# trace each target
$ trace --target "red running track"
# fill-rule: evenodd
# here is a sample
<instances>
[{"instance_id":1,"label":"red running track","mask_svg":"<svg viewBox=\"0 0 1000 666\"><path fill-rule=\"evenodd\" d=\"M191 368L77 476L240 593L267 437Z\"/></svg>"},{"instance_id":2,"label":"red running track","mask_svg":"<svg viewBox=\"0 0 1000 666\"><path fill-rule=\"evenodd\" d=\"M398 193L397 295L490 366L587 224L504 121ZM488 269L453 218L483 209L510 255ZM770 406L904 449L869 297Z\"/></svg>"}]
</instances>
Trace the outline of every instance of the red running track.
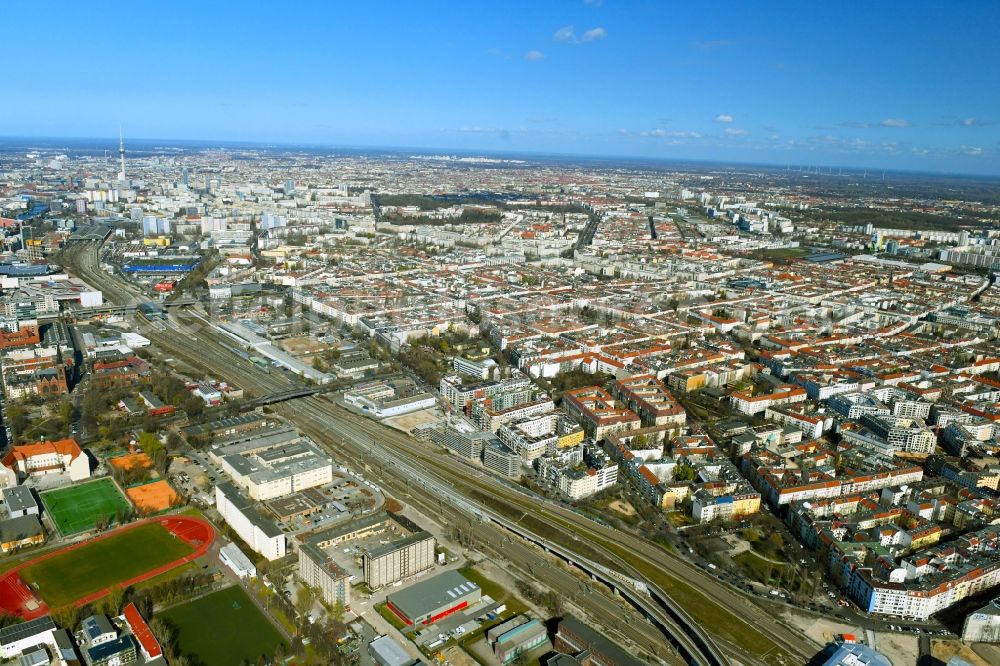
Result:
<instances>
[{"instance_id":1,"label":"red running track","mask_svg":"<svg viewBox=\"0 0 1000 666\"><path fill-rule=\"evenodd\" d=\"M215 537L215 529L208 521L196 517L175 515L148 519L129 524L87 540L41 555L0 574L0 614L15 615L25 620L35 619L48 613L50 608L41 600L19 574L21 570L57 556L149 523L158 523L170 532L190 545L194 550L188 555L127 580L121 581L116 585L124 588L147 580L205 555L211 547ZM72 605L81 606L101 598L111 591L110 586L74 601Z\"/></svg>"}]
</instances>

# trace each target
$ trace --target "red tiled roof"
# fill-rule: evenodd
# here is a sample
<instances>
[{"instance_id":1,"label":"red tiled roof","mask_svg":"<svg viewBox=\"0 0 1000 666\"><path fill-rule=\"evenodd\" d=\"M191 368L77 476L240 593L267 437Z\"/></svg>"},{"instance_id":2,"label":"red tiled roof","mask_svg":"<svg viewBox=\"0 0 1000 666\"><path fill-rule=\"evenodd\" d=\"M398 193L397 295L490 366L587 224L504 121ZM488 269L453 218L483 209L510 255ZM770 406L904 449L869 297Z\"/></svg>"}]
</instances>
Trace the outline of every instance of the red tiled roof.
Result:
<instances>
[{"instance_id":1,"label":"red tiled roof","mask_svg":"<svg viewBox=\"0 0 1000 666\"><path fill-rule=\"evenodd\" d=\"M8 467L18 460L25 460L32 457L54 453L65 456L69 456L72 461L83 453L78 443L72 438L40 442L15 446L2 462Z\"/></svg>"},{"instance_id":2,"label":"red tiled roof","mask_svg":"<svg viewBox=\"0 0 1000 666\"><path fill-rule=\"evenodd\" d=\"M140 643L143 649L151 658L158 658L162 653L161 649L155 637L137 609L133 603L129 603L126 607L124 613L125 618L131 629L134 636Z\"/></svg>"}]
</instances>

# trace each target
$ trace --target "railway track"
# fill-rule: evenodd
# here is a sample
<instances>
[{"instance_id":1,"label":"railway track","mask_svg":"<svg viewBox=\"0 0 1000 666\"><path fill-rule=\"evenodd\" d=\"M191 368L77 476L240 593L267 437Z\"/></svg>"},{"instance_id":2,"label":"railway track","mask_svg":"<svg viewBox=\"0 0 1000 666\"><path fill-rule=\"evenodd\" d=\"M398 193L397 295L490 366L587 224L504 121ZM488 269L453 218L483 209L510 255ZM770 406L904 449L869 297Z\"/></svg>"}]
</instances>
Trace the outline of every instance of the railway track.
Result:
<instances>
[{"instance_id":1,"label":"railway track","mask_svg":"<svg viewBox=\"0 0 1000 666\"><path fill-rule=\"evenodd\" d=\"M673 631L682 633L681 644L697 637L706 650L686 645L693 663L793 664L807 662L819 648L780 623L772 615L745 596L725 586L701 570L645 540L604 526L555 504L539 506L538 499L505 486L477 469L457 466L453 457L444 457L406 435L352 413L317 395L274 406L275 411L292 421L315 440L327 446L336 459L356 465L358 457L377 451L392 456L402 456L421 465L421 469L475 501L505 510L506 514L542 520L555 535L573 544L589 540L588 549L607 565L640 573L620 556L619 548L625 548L655 568L693 588L707 600L727 610L736 621L746 623L775 645L767 654L755 655L742 646L717 637L711 638L686 613L681 619L690 626L675 626ZM232 353L214 330L198 319L175 314L180 329L172 331L148 330L148 334L158 346L197 368L205 368L244 387L258 387L272 394L301 386L284 373L267 373ZM82 279L101 288L112 302L121 303L140 297L131 287L96 267L97 247L93 245L75 249L67 257ZM409 495L420 496L419 490L408 487ZM433 495L419 500L433 505ZM602 544L618 546L612 550Z\"/></svg>"}]
</instances>

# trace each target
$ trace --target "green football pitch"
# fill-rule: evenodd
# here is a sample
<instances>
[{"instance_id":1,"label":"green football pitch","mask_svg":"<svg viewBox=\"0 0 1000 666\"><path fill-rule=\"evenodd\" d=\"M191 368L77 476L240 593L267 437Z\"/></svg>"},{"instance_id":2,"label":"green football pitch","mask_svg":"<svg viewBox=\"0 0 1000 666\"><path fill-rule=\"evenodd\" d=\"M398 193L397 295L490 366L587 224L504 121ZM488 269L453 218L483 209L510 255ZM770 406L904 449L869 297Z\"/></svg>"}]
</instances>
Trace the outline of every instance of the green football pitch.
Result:
<instances>
[{"instance_id":1,"label":"green football pitch","mask_svg":"<svg viewBox=\"0 0 1000 666\"><path fill-rule=\"evenodd\" d=\"M169 609L157 614L176 628L180 652L194 657L194 662L219 666L236 666L241 663L255 663L262 655L270 659L279 645L286 645L281 635L239 586L233 586Z\"/></svg>"},{"instance_id":2,"label":"green football pitch","mask_svg":"<svg viewBox=\"0 0 1000 666\"><path fill-rule=\"evenodd\" d=\"M110 478L104 478L93 481L40 493L43 504L51 519L62 535L67 536L94 529L98 519L109 519L114 524L116 514L120 511L130 511L132 507Z\"/></svg>"},{"instance_id":3,"label":"green football pitch","mask_svg":"<svg viewBox=\"0 0 1000 666\"><path fill-rule=\"evenodd\" d=\"M158 523L154 522L135 527L105 538L85 543L79 547L59 554L27 567L20 572L21 577L38 592L39 596L52 608L58 608L184 557L194 550L189 544L178 538Z\"/></svg>"}]
</instances>

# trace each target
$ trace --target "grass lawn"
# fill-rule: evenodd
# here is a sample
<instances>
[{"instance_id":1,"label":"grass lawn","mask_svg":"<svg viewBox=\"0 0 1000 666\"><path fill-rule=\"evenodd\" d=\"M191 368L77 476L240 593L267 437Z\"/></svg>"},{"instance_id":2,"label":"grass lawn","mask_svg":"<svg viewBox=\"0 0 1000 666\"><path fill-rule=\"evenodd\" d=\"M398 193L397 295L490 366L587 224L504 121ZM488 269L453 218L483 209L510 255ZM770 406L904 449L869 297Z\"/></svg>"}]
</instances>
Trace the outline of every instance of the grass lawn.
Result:
<instances>
[{"instance_id":1,"label":"grass lawn","mask_svg":"<svg viewBox=\"0 0 1000 666\"><path fill-rule=\"evenodd\" d=\"M774 565L766 561L756 554L751 551L744 551L732 559L747 570L754 580L767 584L771 584L772 580L771 573L780 573L785 568L781 565Z\"/></svg>"},{"instance_id":2,"label":"grass lawn","mask_svg":"<svg viewBox=\"0 0 1000 666\"><path fill-rule=\"evenodd\" d=\"M408 625L392 611L388 608L386 603L381 603L376 606L377 612L388 622L397 629L404 632L409 629Z\"/></svg>"},{"instance_id":3,"label":"grass lawn","mask_svg":"<svg viewBox=\"0 0 1000 666\"><path fill-rule=\"evenodd\" d=\"M193 658L193 662L207 666L235 666L244 660L254 664L261 655L272 656L279 645L285 645L280 633L258 609L239 586L233 586L158 613L157 616L172 624L177 631L180 652Z\"/></svg>"},{"instance_id":4,"label":"grass lawn","mask_svg":"<svg viewBox=\"0 0 1000 666\"><path fill-rule=\"evenodd\" d=\"M696 524L692 517L681 511L671 511L669 512L665 512L665 517L670 523L676 527L682 527Z\"/></svg>"},{"instance_id":5,"label":"grass lawn","mask_svg":"<svg viewBox=\"0 0 1000 666\"><path fill-rule=\"evenodd\" d=\"M118 489L110 478L103 478L97 480L41 493L41 499L51 519L63 535L67 536L94 529L97 519L109 517L113 520L118 511L131 511L131 505Z\"/></svg>"},{"instance_id":6,"label":"grass lawn","mask_svg":"<svg viewBox=\"0 0 1000 666\"><path fill-rule=\"evenodd\" d=\"M504 603L507 607L508 611L511 615L525 612L529 609L524 603L507 588L494 581L483 576L479 571L472 567L463 567L459 572L471 581L475 583L481 588L483 595L488 595L495 601Z\"/></svg>"},{"instance_id":7,"label":"grass lawn","mask_svg":"<svg viewBox=\"0 0 1000 666\"><path fill-rule=\"evenodd\" d=\"M124 581L189 554L193 550L187 543L178 539L157 523L149 523L101 540L88 543L74 550L58 555L21 570L21 576L38 590L39 595L50 607L55 608L71 603L84 596Z\"/></svg>"},{"instance_id":8,"label":"grass lawn","mask_svg":"<svg viewBox=\"0 0 1000 666\"><path fill-rule=\"evenodd\" d=\"M200 565L197 561L189 562L153 577L149 579L135 584L133 587L138 590L156 586L187 574L197 573L200 569Z\"/></svg>"},{"instance_id":9,"label":"grass lawn","mask_svg":"<svg viewBox=\"0 0 1000 666\"><path fill-rule=\"evenodd\" d=\"M768 258L780 259L795 258L803 257L812 254L812 251L808 249L800 247L794 248L777 248L765 250L762 254Z\"/></svg>"}]
</instances>

